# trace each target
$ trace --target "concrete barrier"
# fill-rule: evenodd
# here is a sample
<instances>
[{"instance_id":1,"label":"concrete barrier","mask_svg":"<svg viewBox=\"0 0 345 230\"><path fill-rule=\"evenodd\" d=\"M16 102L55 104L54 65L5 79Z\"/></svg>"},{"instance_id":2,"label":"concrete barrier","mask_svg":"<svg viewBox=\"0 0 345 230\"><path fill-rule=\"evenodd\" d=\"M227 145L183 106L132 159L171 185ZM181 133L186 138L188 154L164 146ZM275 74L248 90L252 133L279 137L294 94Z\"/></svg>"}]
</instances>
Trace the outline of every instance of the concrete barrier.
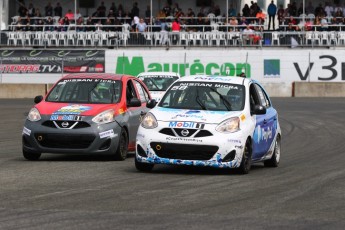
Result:
<instances>
[{"instance_id":1,"label":"concrete barrier","mask_svg":"<svg viewBox=\"0 0 345 230\"><path fill-rule=\"evenodd\" d=\"M345 97L345 83L335 82L294 82L293 85L293 96L296 97Z\"/></svg>"},{"instance_id":2,"label":"concrete barrier","mask_svg":"<svg viewBox=\"0 0 345 230\"><path fill-rule=\"evenodd\" d=\"M33 98L38 95L44 95L46 92L46 85L44 84L0 84L0 98Z\"/></svg>"},{"instance_id":3,"label":"concrete barrier","mask_svg":"<svg viewBox=\"0 0 345 230\"><path fill-rule=\"evenodd\" d=\"M345 97L345 83L327 82L296 82L292 83L261 83L271 98L272 97ZM48 90L54 85L52 84L0 84L0 98L33 98L38 95L45 95Z\"/></svg>"}]
</instances>

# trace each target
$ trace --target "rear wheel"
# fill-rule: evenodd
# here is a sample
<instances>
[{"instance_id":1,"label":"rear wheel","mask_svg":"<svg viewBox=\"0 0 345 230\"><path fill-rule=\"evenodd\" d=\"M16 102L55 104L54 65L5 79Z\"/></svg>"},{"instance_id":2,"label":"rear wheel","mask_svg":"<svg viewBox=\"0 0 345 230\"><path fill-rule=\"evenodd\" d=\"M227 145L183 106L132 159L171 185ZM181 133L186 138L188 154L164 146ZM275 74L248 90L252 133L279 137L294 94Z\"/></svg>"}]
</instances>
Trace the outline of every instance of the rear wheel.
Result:
<instances>
[{"instance_id":1,"label":"rear wheel","mask_svg":"<svg viewBox=\"0 0 345 230\"><path fill-rule=\"evenodd\" d=\"M139 162L135 156L135 166L138 171L147 172L151 172L154 166L154 164L146 163Z\"/></svg>"},{"instance_id":2,"label":"rear wheel","mask_svg":"<svg viewBox=\"0 0 345 230\"><path fill-rule=\"evenodd\" d=\"M35 161L39 159L41 155L41 153L34 152L30 152L23 149L22 152L23 150L23 155L25 159L32 161Z\"/></svg>"},{"instance_id":3,"label":"rear wheel","mask_svg":"<svg viewBox=\"0 0 345 230\"><path fill-rule=\"evenodd\" d=\"M251 141L248 139L247 139L244 150L242 157L242 160L240 165L238 169L238 172L241 174L248 174L250 170L251 166L252 158L252 148Z\"/></svg>"},{"instance_id":4,"label":"rear wheel","mask_svg":"<svg viewBox=\"0 0 345 230\"><path fill-rule=\"evenodd\" d=\"M280 140L280 136L277 136L275 143L274 152L271 158L271 159L264 161L264 165L267 167L278 167L280 161L281 145Z\"/></svg>"},{"instance_id":5,"label":"rear wheel","mask_svg":"<svg viewBox=\"0 0 345 230\"><path fill-rule=\"evenodd\" d=\"M115 160L123 161L124 160L127 158L128 148L128 137L127 132L123 129L122 129L119 140L118 146L114 156Z\"/></svg>"}]
</instances>

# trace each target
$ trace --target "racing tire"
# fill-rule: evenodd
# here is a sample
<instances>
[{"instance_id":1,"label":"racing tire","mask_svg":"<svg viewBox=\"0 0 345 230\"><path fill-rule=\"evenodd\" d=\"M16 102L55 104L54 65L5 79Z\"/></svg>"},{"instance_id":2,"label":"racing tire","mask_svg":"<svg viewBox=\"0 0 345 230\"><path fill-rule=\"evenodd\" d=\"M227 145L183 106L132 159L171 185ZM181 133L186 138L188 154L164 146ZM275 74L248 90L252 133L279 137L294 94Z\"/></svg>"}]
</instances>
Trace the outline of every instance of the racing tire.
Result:
<instances>
[{"instance_id":1,"label":"racing tire","mask_svg":"<svg viewBox=\"0 0 345 230\"><path fill-rule=\"evenodd\" d=\"M128 137L127 132L123 129L122 128L121 132L117 149L114 156L114 159L118 161L122 161L126 159L127 158L128 150Z\"/></svg>"},{"instance_id":2,"label":"racing tire","mask_svg":"<svg viewBox=\"0 0 345 230\"><path fill-rule=\"evenodd\" d=\"M35 161L39 160L40 156L41 158L41 153L34 152L30 152L23 149L23 154L24 158L31 161Z\"/></svg>"},{"instance_id":3,"label":"racing tire","mask_svg":"<svg viewBox=\"0 0 345 230\"><path fill-rule=\"evenodd\" d=\"M139 162L135 156L135 166L138 171L147 172L151 172L154 166L154 164L146 163Z\"/></svg>"},{"instance_id":4,"label":"racing tire","mask_svg":"<svg viewBox=\"0 0 345 230\"><path fill-rule=\"evenodd\" d=\"M252 161L252 147L251 142L248 138L247 140L244 149L244 151L242 157L241 163L239 167L240 168L237 168L238 173L243 174L248 174L250 170Z\"/></svg>"},{"instance_id":5,"label":"racing tire","mask_svg":"<svg viewBox=\"0 0 345 230\"><path fill-rule=\"evenodd\" d=\"M274 152L271 158L272 159L266 160L264 162L264 166L267 167L278 167L280 160L281 149L281 145L280 136L277 136L275 143Z\"/></svg>"}]
</instances>

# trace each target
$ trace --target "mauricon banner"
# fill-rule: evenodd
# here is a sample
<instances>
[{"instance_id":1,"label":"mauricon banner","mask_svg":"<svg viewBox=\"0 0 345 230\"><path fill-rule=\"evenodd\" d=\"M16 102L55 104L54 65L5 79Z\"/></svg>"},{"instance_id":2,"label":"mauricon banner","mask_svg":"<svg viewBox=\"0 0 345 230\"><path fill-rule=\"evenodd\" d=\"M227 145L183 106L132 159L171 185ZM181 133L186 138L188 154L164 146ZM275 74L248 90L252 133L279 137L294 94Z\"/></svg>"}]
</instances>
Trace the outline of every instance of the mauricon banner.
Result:
<instances>
[{"instance_id":1,"label":"mauricon banner","mask_svg":"<svg viewBox=\"0 0 345 230\"><path fill-rule=\"evenodd\" d=\"M37 73L105 73L105 50L40 50L4 50L0 52L0 73L14 74Z\"/></svg>"}]
</instances>

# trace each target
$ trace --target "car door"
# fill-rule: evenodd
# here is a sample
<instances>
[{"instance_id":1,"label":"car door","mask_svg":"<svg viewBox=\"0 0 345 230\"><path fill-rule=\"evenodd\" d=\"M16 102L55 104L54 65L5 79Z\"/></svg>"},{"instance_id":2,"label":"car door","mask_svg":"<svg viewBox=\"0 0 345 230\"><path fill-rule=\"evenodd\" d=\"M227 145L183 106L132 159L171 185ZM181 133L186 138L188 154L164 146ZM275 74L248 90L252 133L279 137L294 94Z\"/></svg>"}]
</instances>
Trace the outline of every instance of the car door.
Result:
<instances>
[{"instance_id":1,"label":"car door","mask_svg":"<svg viewBox=\"0 0 345 230\"><path fill-rule=\"evenodd\" d=\"M253 136L253 149L252 158L255 162L255 160L260 160L269 150L273 142L276 133L277 123L277 111L273 108L269 99L266 93L260 85L253 83L250 90L255 104L264 106L266 109L266 114L260 115L256 115L256 121L255 128Z\"/></svg>"},{"instance_id":2,"label":"car door","mask_svg":"<svg viewBox=\"0 0 345 230\"><path fill-rule=\"evenodd\" d=\"M135 86L140 100L142 104L140 108L141 110L141 114L140 112L141 118L146 114L149 109L146 106L147 103L150 99L149 92L145 87L143 83L135 79L136 80L133 80Z\"/></svg>"},{"instance_id":3,"label":"car door","mask_svg":"<svg viewBox=\"0 0 345 230\"><path fill-rule=\"evenodd\" d=\"M133 98L139 98L133 79L129 79L126 84L126 98L127 108L128 120L127 124L129 133L128 132L129 140L129 147L128 145L129 151L136 149L135 148L135 141L138 128L140 124L140 118L142 109L142 105L141 107L130 107L129 105L129 101Z\"/></svg>"}]
</instances>

